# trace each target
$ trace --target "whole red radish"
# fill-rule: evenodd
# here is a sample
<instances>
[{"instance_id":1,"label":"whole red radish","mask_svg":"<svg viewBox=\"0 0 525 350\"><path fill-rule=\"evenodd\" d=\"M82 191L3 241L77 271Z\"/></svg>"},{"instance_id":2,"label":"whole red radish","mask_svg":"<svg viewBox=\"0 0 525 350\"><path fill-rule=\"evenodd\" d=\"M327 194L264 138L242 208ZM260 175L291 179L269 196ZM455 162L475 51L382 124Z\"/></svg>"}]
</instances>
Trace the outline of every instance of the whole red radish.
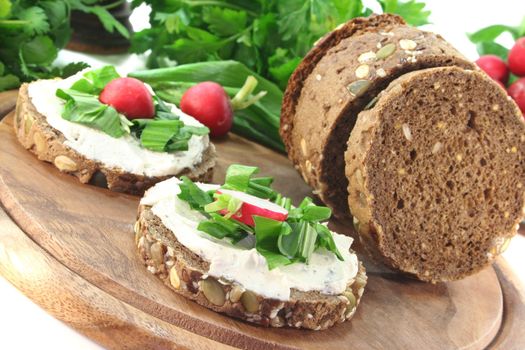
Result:
<instances>
[{"instance_id":1,"label":"whole red radish","mask_svg":"<svg viewBox=\"0 0 525 350\"><path fill-rule=\"evenodd\" d=\"M253 227L255 225L253 216L259 216L264 217L278 221L285 221L288 216L288 211L284 208L266 199L262 199L258 197L242 192L222 189L216 192L219 194L224 193L242 202L240 209L230 217L233 219ZM228 210L221 210L220 214L224 215L228 214Z\"/></svg>"},{"instance_id":2,"label":"whole red radish","mask_svg":"<svg viewBox=\"0 0 525 350\"><path fill-rule=\"evenodd\" d=\"M525 77L521 78L515 82L508 88L508 92L509 94L515 101L524 115L525 115Z\"/></svg>"},{"instance_id":3,"label":"whole red radish","mask_svg":"<svg viewBox=\"0 0 525 350\"><path fill-rule=\"evenodd\" d=\"M505 84L508 82L509 74L509 70L506 64L502 59L497 56L493 55L484 55L479 58L475 63L492 78L497 81L499 81Z\"/></svg>"},{"instance_id":4,"label":"whole red radish","mask_svg":"<svg viewBox=\"0 0 525 350\"><path fill-rule=\"evenodd\" d=\"M509 53L508 59L509 67L512 73L519 76L525 76L525 36L516 41Z\"/></svg>"},{"instance_id":5,"label":"whole red radish","mask_svg":"<svg viewBox=\"0 0 525 350\"><path fill-rule=\"evenodd\" d=\"M221 136L226 134L231 128L233 121L233 109L229 97L222 86L214 82L207 81L198 84L188 89L183 95L180 103L180 107L183 112L190 115L208 127L212 136Z\"/></svg>"},{"instance_id":6,"label":"whole red radish","mask_svg":"<svg viewBox=\"0 0 525 350\"><path fill-rule=\"evenodd\" d=\"M155 114L155 110L152 95L144 83L137 79L133 78L124 77L122 78L118 78L113 80L106 85L99 97L100 102L110 105L115 108L118 112L123 114L130 119L141 118L153 118Z\"/></svg>"}]
</instances>

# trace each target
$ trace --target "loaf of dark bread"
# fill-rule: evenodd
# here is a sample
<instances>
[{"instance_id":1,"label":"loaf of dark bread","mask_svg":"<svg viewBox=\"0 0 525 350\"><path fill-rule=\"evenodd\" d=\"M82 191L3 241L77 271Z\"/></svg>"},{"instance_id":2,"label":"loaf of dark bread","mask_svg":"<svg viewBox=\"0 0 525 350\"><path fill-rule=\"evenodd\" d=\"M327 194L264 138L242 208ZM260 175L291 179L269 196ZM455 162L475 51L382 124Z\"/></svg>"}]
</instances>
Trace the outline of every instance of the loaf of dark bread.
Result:
<instances>
[{"instance_id":1,"label":"loaf of dark bread","mask_svg":"<svg viewBox=\"0 0 525 350\"><path fill-rule=\"evenodd\" d=\"M356 18L324 37L307 55L293 74L290 80L284 96L280 131L290 158L307 183L314 187L314 192L328 205L333 208L335 216L346 216L348 212L344 156L347 140L359 112L382 90L386 88L391 81L408 72L432 67L449 66L458 66L474 69L474 65L467 60L438 35L407 26L400 17L392 15L379 15L366 18Z\"/></svg>"},{"instance_id":2,"label":"loaf of dark bread","mask_svg":"<svg viewBox=\"0 0 525 350\"><path fill-rule=\"evenodd\" d=\"M83 183L91 182L103 186L107 186L110 190L138 195L143 194L145 190L159 182L175 175L180 176L184 175L196 181L207 181L211 180L216 157L215 148L211 143L203 155L202 161L192 169L185 169L179 173L166 176L150 177L126 172L122 169L108 166L98 161L86 157L65 144L65 138L63 134L49 125L45 116L41 115L32 103L28 93L28 84L23 84L19 90L14 125L14 129L19 142L27 149L33 153L41 160L51 163L61 171L75 176Z\"/></svg>"},{"instance_id":3,"label":"loaf of dark bread","mask_svg":"<svg viewBox=\"0 0 525 350\"><path fill-rule=\"evenodd\" d=\"M507 246L511 237L515 234L524 212L525 192L525 123L518 108L505 91L482 72L453 67L422 70L404 75L394 81L379 95L375 106L360 113L350 136L346 153L346 175L349 180L349 204L362 242L367 249L389 266L422 280L434 282L459 279L478 271L492 262Z\"/></svg>"},{"instance_id":4,"label":"loaf of dark bread","mask_svg":"<svg viewBox=\"0 0 525 350\"><path fill-rule=\"evenodd\" d=\"M355 278L340 295L328 295L315 291L303 292L292 288L290 301L283 301L267 298L245 289L242 285L222 279L218 280L208 275L209 263L180 243L173 234L151 210L150 206L140 205L138 213L138 219L135 225L135 241L140 255L149 271L158 277L173 291L210 309L243 320L267 327L291 327L321 330L351 319L355 313L362 296L368 278L363 267L359 262L359 269Z\"/></svg>"}]
</instances>

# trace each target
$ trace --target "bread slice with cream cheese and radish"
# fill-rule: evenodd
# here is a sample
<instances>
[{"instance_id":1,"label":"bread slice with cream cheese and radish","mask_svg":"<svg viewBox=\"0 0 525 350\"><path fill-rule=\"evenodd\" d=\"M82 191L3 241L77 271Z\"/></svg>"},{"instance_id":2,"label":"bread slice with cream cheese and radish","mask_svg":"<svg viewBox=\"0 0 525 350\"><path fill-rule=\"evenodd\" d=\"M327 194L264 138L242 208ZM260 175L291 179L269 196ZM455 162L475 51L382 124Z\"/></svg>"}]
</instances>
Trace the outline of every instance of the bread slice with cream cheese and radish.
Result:
<instances>
[{"instance_id":1,"label":"bread slice with cream cheese and radish","mask_svg":"<svg viewBox=\"0 0 525 350\"><path fill-rule=\"evenodd\" d=\"M250 322L269 327L290 327L320 330L350 319L354 314L362 296L367 278L363 267L351 249L352 238L332 232L322 222L332 213L328 208L316 206L307 198L297 207L291 206L290 201L271 189L269 179L252 177L257 168L234 165L229 168L224 186L195 183L186 178L172 178L157 184L147 191L140 204L135 229L135 241L140 255L149 271L157 276L170 288L177 293L215 311Z\"/></svg>"},{"instance_id":2,"label":"bread slice with cream cheese and radish","mask_svg":"<svg viewBox=\"0 0 525 350\"><path fill-rule=\"evenodd\" d=\"M186 176L195 180L206 181L211 179L216 156L214 146L209 140L205 127L193 118L180 111L176 106L165 103L156 97L147 85L143 89L153 102L156 115L144 115L143 119L136 119L142 110L151 110L151 105L141 109L137 101L147 101L148 96L126 96L119 98L118 91L100 100L117 102L107 104L99 101L98 96L109 81L119 78L113 67L105 67L98 70L84 71L64 80L40 80L21 86L19 93L14 124L15 133L20 143L40 159L54 164L59 170L76 176L81 182L101 184L114 191L136 194L141 194L154 184L172 176ZM126 99L133 114L127 117L118 110ZM145 142L144 130L149 127L147 138ZM157 138L159 125L163 128ZM160 114L168 121L160 120ZM136 85L144 83L130 81ZM127 93L133 90L127 87Z\"/></svg>"}]
</instances>

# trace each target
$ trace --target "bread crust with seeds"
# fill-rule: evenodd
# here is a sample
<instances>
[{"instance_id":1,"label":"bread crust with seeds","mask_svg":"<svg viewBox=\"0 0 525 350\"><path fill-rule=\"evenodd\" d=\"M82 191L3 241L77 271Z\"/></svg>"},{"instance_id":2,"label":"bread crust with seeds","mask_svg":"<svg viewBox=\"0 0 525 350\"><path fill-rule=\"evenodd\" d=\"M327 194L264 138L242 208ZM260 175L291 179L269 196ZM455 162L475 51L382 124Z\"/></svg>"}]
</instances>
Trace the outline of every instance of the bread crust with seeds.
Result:
<instances>
[{"instance_id":1,"label":"bread crust with seeds","mask_svg":"<svg viewBox=\"0 0 525 350\"><path fill-rule=\"evenodd\" d=\"M438 35L407 26L400 17L393 15L376 15L366 18L356 18L324 37L306 56L291 77L284 96L281 119L280 132L291 160L298 171L324 202L333 209L336 216L344 217L349 215L346 188L348 184L344 172L344 158L345 144L359 112L382 90L394 79L410 71L441 66L460 66L465 68L476 69L475 65L470 62Z\"/></svg>"},{"instance_id":2,"label":"bread crust with seeds","mask_svg":"<svg viewBox=\"0 0 525 350\"><path fill-rule=\"evenodd\" d=\"M303 292L292 289L290 300L284 301L267 298L247 290L242 286L231 281L219 280L207 275L209 263L179 243L174 235L151 210L150 206L141 205L138 210L138 217L135 227L135 242L140 256L149 271L158 277L173 291L210 309L239 319L267 327L291 327L315 330L322 330L352 318L361 299L367 279L365 271L361 263L356 277L341 295L326 295L315 291Z\"/></svg>"},{"instance_id":3,"label":"bread crust with seeds","mask_svg":"<svg viewBox=\"0 0 525 350\"><path fill-rule=\"evenodd\" d=\"M461 279L478 271L490 264L507 246L510 239L516 232L525 208L525 123L517 106L498 85L482 72L453 67L422 70L407 74L394 81L380 94L376 105L371 109L361 112L349 139L345 157L348 182L348 201L361 242L373 256L390 267L424 281L437 282Z\"/></svg>"},{"instance_id":4,"label":"bread crust with seeds","mask_svg":"<svg viewBox=\"0 0 525 350\"><path fill-rule=\"evenodd\" d=\"M146 189L161 181L173 176L180 176L184 175L196 181L207 181L211 180L216 157L214 146L211 142L203 155L203 161L191 169L186 168L179 173L166 176L151 177L130 173L118 168L108 166L102 163L88 158L64 144L65 138L63 134L49 125L45 117L37 111L28 94L28 84L23 84L19 90L14 123L14 131L20 143L41 160L51 163L61 171L75 176L83 183L93 182L107 186L110 190L138 195L142 195Z\"/></svg>"}]
</instances>

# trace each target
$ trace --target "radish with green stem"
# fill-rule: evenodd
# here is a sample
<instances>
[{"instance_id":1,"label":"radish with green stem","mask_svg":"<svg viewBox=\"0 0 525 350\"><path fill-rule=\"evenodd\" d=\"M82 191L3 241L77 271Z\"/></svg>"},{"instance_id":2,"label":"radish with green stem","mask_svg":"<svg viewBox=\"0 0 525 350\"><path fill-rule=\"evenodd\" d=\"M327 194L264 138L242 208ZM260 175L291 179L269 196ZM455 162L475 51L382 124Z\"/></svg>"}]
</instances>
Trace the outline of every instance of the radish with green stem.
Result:
<instances>
[{"instance_id":1,"label":"radish with green stem","mask_svg":"<svg viewBox=\"0 0 525 350\"><path fill-rule=\"evenodd\" d=\"M233 123L233 115L234 111L245 109L255 103L266 95L266 91L262 91L253 96L252 93L257 85L257 79L252 76L248 76L243 86L231 100L222 86L214 82L208 81L200 83L188 89L181 98L180 107L183 112L192 116L208 127L212 136L216 137L226 135L230 130Z\"/></svg>"}]
</instances>

